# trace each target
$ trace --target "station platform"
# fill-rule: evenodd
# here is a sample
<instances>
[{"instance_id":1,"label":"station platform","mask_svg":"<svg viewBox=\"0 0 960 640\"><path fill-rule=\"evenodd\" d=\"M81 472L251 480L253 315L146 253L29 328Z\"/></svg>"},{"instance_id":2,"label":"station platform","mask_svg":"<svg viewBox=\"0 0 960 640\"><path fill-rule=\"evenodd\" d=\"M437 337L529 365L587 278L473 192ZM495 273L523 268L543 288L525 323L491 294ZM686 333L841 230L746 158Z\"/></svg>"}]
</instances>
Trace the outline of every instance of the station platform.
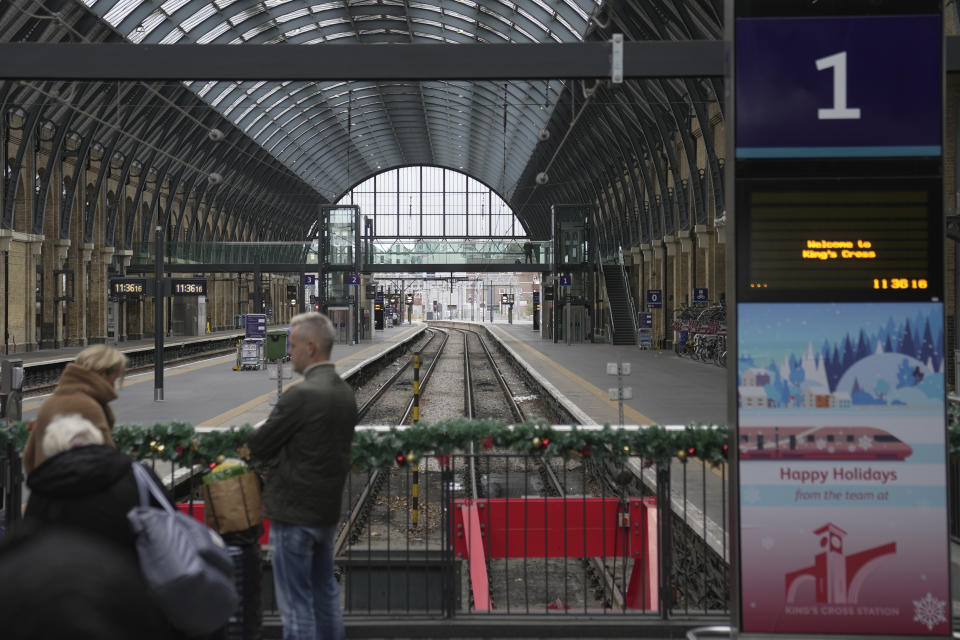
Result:
<instances>
[{"instance_id":1,"label":"station platform","mask_svg":"<svg viewBox=\"0 0 960 640\"><path fill-rule=\"evenodd\" d=\"M624 402L624 424L684 425L694 423L713 424L726 422L726 369L680 357L669 351L641 350L633 346L587 343L569 345L542 339L529 323L465 323L489 329L527 368L567 401L578 421L584 424L619 424L618 401L610 400L608 389L617 387L617 377L607 374L607 363L631 363L631 375L623 377L623 385L632 389L632 398ZM118 399L111 404L119 424L150 424L177 420L204 427L225 427L256 423L268 416L277 393L277 382L268 378L265 371L233 371L234 355L224 355L167 367L164 376L164 402L153 402L154 372L128 374ZM332 357L340 374L346 374L364 362L376 358L397 343L426 328L424 324L416 323L375 332L373 339L356 345L335 344ZM23 353L25 364L71 357L83 347ZM198 337L165 339L166 344L226 337L241 332L217 332ZM24 419L32 419L44 396L36 396L24 400ZM153 340L138 340L116 345L122 350L153 347ZM283 386L295 382L298 376L294 374Z\"/></svg>"},{"instance_id":2,"label":"station platform","mask_svg":"<svg viewBox=\"0 0 960 640\"><path fill-rule=\"evenodd\" d=\"M148 425L178 421L201 427L223 427L253 425L267 417L276 399L278 381L268 378L266 370L234 371L235 354L199 358L195 361L165 367L163 382L164 401L154 402L155 379L152 371L127 374L117 400L111 403L117 425ZM405 326L376 332L372 340L362 342L358 345L336 344L331 355L339 373L344 374L366 361L375 359L401 341L424 329L423 325ZM69 358L82 348L33 351L24 360L25 364L60 358ZM31 396L23 401L23 419L32 421L45 396ZM122 343L117 347L122 350L154 346L151 340ZM227 336L233 332L218 332L199 337L180 340L201 340ZM291 378L284 379L284 388L299 379L299 375L293 373ZM178 339L170 338L164 342L169 344ZM284 327L271 325L271 330Z\"/></svg>"},{"instance_id":3,"label":"station platform","mask_svg":"<svg viewBox=\"0 0 960 640\"><path fill-rule=\"evenodd\" d=\"M694 423L713 424L726 423L726 369L676 356L672 351L642 350L635 346L620 346L602 343L567 344L543 339L532 328L532 324L496 324L483 324L521 359L582 412L578 419L584 424L619 424L619 406L617 401L609 399L609 389L618 386L617 376L607 375L607 363L631 363L631 375L623 377L623 386L632 388L632 398L624 401L624 424L684 425Z\"/></svg>"},{"instance_id":4,"label":"station platform","mask_svg":"<svg viewBox=\"0 0 960 640\"><path fill-rule=\"evenodd\" d=\"M25 365L36 364L73 358L79 352L91 345L52 348L6 354L10 357L22 359ZM209 341L213 339L234 337L239 339L245 336L243 329L236 330L224 330L211 332L200 336L166 336L164 340L165 347L173 346L180 344ZM155 343L153 337L143 339L129 340L118 342L108 341L107 344L123 352L154 348ZM279 325L270 327L271 330L285 328Z\"/></svg>"}]
</instances>

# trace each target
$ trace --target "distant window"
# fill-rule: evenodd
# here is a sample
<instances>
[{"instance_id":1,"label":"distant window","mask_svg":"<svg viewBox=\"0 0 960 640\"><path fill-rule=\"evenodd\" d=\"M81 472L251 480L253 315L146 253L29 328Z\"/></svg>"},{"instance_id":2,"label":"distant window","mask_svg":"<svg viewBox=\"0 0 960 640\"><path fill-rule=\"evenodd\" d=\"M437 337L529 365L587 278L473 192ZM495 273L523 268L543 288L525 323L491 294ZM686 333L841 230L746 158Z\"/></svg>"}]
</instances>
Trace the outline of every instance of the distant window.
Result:
<instances>
[{"instance_id":1,"label":"distant window","mask_svg":"<svg viewBox=\"0 0 960 640\"><path fill-rule=\"evenodd\" d=\"M384 171L357 185L342 197L336 204L352 204L360 206L361 214L373 219L377 237L421 238L426 237L472 237L521 238L526 236L526 232L506 202L489 187L459 171L431 166L411 166Z\"/></svg>"}]
</instances>

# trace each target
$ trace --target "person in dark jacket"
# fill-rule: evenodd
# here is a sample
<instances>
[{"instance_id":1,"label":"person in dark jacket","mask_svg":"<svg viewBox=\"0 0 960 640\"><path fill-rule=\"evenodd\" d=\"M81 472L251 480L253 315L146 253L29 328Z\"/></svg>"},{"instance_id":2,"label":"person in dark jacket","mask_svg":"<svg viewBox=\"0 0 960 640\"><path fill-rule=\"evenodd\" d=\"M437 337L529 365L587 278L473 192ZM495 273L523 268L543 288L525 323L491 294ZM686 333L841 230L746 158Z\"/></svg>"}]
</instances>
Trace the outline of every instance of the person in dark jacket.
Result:
<instances>
[{"instance_id":1,"label":"person in dark jacket","mask_svg":"<svg viewBox=\"0 0 960 640\"><path fill-rule=\"evenodd\" d=\"M158 607L154 605L136 562L112 544L97 536L85 534L76 529L40 526L36 522L23 524L0 541L0 616L3 640L47 640L51 639L92 640L169 640L168 627Z\"/></svg>"},{"instance_id":2,"label":"person in dark jacket","mask_svg":"<svg viewBox=\"0 0 960 640\"><path fill-rule=\"evenodd\" d=\"M48 424L41 449L46 459L27 477L27 485L31 492L23 518L36 523L83 530L115 545L135 559L135 536L127 520L127 512L139 503L138 489L131 469L132 457L104 444L101 432L90 422L78 414L55 416Z\"/></svg>"},{"instance_id":3,"label":"person in dark jacket","mask_svg":"<svg viewBox=\"0 0 960 640\"><path fill-rule=\"evenodd\" d=\"M294 370L303 374L302 382L290 386L281 396L267 420L251 437L248 444L253 456L266 463L265 515L271 519L270 540L273 547L273 570L276 594L283 624L283 640L343 640L344 630L338 585L334 576L333 547L340 514L343 489L350 466L350 448L357 419L357 408L353 391L339 376L330 360L335 334L330 320L322 314L312 312L295 316L291 321L288 350Z\"/></svg>"},{"instance_id":4,"label":"person in dark jacket","mask_svg":"<svg viewBox=\"0 0 960 640\"><path fill-rule=\"evenodd\" d=\"M79 414L56 415L48 424L38 450L45 458L26 479L31 492L24 514L24 525L39 531L58 530L94 539L110 548L127 563L139 569L135 535L127 519L127 513L140 502L137 486L132 470L133 458L103 443L103 434L95 425ZM144 616L160 620L160 626L151 637L173 640L185 637L170 625L153 601L147 603ZM145 467L159 487L163 485L150 468ZM140 583L147 589L140 574Z\"/></svg>"},{"instance_id":5,"label":"person in dark jacket","mask_svg":"<svg viewBox=\"0 0 960 640\"><path fill-rule=\"evenodd\" d=\"M112 431L114 424L114 415L107 403L117 398L116 388L121 384L126 371L127 359L123 353L109 346L100 344L89 347L80 352L74 362L67 365L62 374L55 390L41 405L23 453L23 467L28 476L46 458L41 447L48 423L57 415L79 414L91 422L103 435L103 444L113 446Z\"/></svg>"}]
</instances>

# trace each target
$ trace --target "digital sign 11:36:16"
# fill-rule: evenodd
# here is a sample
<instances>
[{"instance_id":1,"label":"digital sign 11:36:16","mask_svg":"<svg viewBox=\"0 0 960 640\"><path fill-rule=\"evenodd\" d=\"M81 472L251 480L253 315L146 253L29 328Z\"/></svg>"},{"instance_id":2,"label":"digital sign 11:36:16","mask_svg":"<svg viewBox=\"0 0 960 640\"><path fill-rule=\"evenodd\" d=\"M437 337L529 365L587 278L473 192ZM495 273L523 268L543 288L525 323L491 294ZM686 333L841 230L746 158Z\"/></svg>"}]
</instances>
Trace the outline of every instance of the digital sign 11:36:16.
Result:
<instances>
[{"instance_id":1,"label":"digital sign 11:36:16","mask_svg":"<svg viewBox=\"0 0 960 640\"><path fill-rule=\"evenodd\" d=\"M913 278L892 277L888 278L873 278L873 289L892 289L896 290L917 289L922 290L928 288L928 281L923 278Z\"/></svg>"},{"instance_id":2,"label":"digital sign 11:36:16","mask_svg":"<svg viewBox=\"0 0 960 640\"><path fill-rule=\"evenodd\" d=\"M172 284L172 295L199 296L206 296L207 284L205 280L175 280Z\"/></svg>"}]
</instances>

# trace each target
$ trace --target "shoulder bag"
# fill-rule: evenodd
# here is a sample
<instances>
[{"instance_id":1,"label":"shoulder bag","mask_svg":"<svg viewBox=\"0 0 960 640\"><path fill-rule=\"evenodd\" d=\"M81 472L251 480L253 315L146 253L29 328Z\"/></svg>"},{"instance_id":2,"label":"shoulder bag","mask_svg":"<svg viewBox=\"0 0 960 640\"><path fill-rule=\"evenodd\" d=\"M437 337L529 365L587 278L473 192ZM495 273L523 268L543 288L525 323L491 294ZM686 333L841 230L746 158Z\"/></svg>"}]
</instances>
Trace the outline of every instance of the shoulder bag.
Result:
<instances>
[{"instance_id":1,"label":"shoulder bag","mask_svg":"<svg viewBox=\"0 0 960 640\"><path fill-rule=\"evenodd\" d=\"M239 598L235 584L233 563L221 537L200 523L175 509L147 471L139 462L133 462L132 468L139 492L139 505L128 511L127 518L136 536L136 547L142 573L158 604L174 627L191 635L207 634L223 627L237 610ZM161 507L150 506L149 494Z\"/></svg>"}]
</instances>

